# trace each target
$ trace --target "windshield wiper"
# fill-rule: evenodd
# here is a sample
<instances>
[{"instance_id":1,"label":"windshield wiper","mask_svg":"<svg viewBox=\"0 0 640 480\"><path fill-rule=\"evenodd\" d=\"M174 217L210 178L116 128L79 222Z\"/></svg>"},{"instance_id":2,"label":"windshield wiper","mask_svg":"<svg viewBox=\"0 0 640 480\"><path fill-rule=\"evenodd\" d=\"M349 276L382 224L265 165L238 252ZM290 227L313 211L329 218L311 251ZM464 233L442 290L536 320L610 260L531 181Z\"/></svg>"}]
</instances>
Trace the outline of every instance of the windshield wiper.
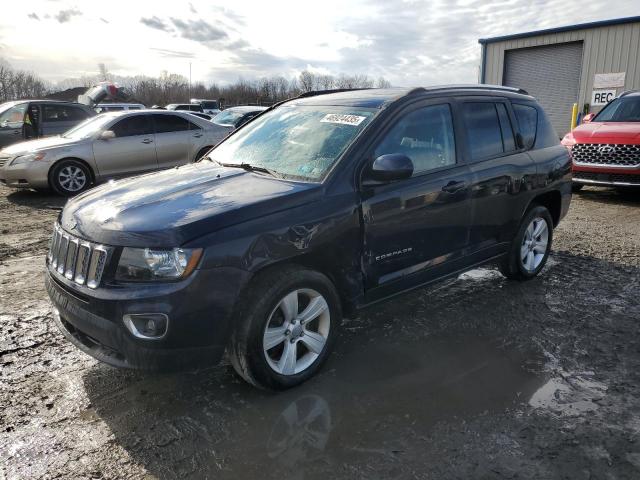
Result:
<instances>
[{"instance_id":1,"label":"windshield wiper","mask_svg":"<svg viewBox=\"0 0 640 480\"><path fill-rule=\"evenodd\" d=\"M284 179L284 175L280 173L265 167L260 166L256 166L246 163L235 164L231 163L226 163L216 162L225 167L237 168L241 168L245 170L250 172L254 172L265 173L276 178Z\"/></svg>"}]
</instances>

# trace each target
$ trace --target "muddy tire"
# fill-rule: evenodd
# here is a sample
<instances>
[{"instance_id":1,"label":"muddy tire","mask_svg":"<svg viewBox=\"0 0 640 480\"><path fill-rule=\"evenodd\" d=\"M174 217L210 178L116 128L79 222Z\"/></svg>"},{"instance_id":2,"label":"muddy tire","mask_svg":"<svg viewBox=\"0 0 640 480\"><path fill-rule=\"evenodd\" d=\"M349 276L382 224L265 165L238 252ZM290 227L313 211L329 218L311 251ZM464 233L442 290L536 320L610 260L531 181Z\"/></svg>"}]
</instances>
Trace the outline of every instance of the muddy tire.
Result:
<instances>
[{"instance_id":1,"label":"muddy tire","mask_svg":"<svg viewBox=\"0 0 640 480\"><path fill-rule=\"evenodd\" d=\"M59 194L65 196L74 196L84 191L90 187L92 182L92 176L90 170L85 164L80 161L72 159L66 159L57 163L51 171L49 175L49 182L54 191Z\"/></svg>"},{"instance_id":2,"label":"muddy tire","mask_svg":"<svg viewBox=\"0 0 640 480\"><path fill-rule=\"evenodd\" d=\"M553 233L553 221L547 208L538 205L530 208L524 216L518 231L510 246L509 251L500 264L499 269L504 276L510 279L522 281L531 279L538 275L546 263L551 248Z\"/></svg>"},{"instance_id":3,"label":"muddy tire","mask_svg":"<svg viewBox=\"0 0 640 480\"><path fill-rule=\"evenodd\" d=\"M258 275L238 302L239 308L235 318L236 324L229 346L229 357L236 372L249 383L264 389L281 390L299 385L317 373L331 352L341 321L342 315L340 301L334 286L328 278L319 272L296 267L286 267Z\"/></svg>"}]
</instances>

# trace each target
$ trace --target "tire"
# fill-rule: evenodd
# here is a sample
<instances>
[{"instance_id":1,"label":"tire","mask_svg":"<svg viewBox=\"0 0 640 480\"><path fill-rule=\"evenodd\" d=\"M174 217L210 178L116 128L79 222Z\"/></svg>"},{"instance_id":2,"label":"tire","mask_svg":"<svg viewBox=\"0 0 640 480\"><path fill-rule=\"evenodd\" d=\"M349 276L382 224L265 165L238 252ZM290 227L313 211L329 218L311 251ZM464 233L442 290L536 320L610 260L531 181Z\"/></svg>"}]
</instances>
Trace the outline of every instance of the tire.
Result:
<instances>
[{"instance_id":1,"label":"tire","mask_svg":"<svg viewBox=\"0 0 640 480\"><path fill-rule=\"evenodd\" d=\"M232 365L238 374L249 383L260 388L275 390L282 390L299 385L317 373L331 352L342 318L341 304L337 293L331 281L320 272L294 267L285 267L258 276L247 289L238 302L239 308L235 317L236 323L229 345L229 354ZM305 311L310 320L303 325ZM267 329L271 331L268 336Z\"/></svg>"},{"instance_id":2,"label":"tire","mask_svg":"<svg viewBox=\"0 0 640 480\"><path fill-rule=\"evenodd\" d=\"M573 183L572 184L572 192L576 193L583 189L584 185L583 184Z\"/></svg>"},{"instance_id":3,"label":"tire","mask_svg":"<svg viewBox=\"0 0 640 480\"><path fill-rule=\"evenodd\" d=\"M66 159L57 163L51 171L49 181L51 186L56 193L65 196L74 196L84 191L90 187L92 182L92 177L90 169L82 162L74 159Z\"/></svg>"},{"instance_id":4,"label":"tire","mask_svg":"<svg viewBox=\"0 0 640 480\"><path fill-rule=\"evenodd\" d=\"M194 160L194 162L196 162L202 158L212 147L208 146L203 148L197 153L197 154Z\"/></svg>"},{"instance_id":5,"label":"tire","mask_svg":"<svg viewBox=\"0 0 640 480\"><path fill-rule=\"evenodd\" d=\"M537 276L547 262L552 243L553 233L553 221L547 208L538 205L532 207L526 212L516 235L513 240L508 252L499 266L501 273L507 278L520 281L529 280ZM535 241L531 243L530 239L532 231L540 227L542 231L535 237ZM544 227L538 226L540 222L544 222ZM546 235L546 244L544 241Z\"/></svg>"}]
</instances>

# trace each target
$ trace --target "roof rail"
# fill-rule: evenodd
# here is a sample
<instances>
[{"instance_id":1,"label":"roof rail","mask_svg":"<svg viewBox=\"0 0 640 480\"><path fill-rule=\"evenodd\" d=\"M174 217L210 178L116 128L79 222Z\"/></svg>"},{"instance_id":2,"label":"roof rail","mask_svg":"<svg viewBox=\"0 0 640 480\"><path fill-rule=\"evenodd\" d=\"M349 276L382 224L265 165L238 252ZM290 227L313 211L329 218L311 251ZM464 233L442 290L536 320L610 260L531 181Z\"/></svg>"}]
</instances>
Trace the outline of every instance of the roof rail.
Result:
<instances>
[{"instance_id":1,"label":"roof rail","mask_svg":"<svg viewBox=\"0 0 640 480\"><path fill-rule=\"evenodd\" d=\"M627 95L632 93L636 93L640 91L640 90L625 90L627 91L623 91L619 96L618 94L618 98L620 98Z\"/></svg>"},{"instance_id":2,"label":"roof rail","mask_svg":"<svg viewBox=\"0 0 640 480\"><path fill-rule=\"evenodd\" d=\"M323 95L337 93L352 91L364 90L368 90L372 88L338 88L340 89L317 90L305 92L300 94L293 98L303 98L315 96L319 95Z\"/></svg>"},{"instance_id":3,"label":"roof rail","mask_svg":"<svg viewBox=\"0 0 640 480\"><path fill-rule=\"evenodd\" d=\"M530 94L522 88L499 85L481 84L456 84L454 85L447 85L428 87L425 88L421 87L415 88L409 91L407 95L444 90L462 90L466 89L471 90L494 90L505 91L527 95Z\"/></svg>"}]
</instances>

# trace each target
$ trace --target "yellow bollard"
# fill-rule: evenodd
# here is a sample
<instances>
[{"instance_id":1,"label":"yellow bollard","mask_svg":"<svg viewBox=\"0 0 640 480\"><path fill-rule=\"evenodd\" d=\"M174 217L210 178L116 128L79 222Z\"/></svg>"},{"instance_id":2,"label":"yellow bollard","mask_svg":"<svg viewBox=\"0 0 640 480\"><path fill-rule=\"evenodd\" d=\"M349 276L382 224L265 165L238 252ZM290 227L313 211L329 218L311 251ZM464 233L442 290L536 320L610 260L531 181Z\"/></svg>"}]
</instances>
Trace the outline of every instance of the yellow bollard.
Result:
<instances>
[{"instance_id":1,"label":"yellow bollard","mask_svg":"<svg viewBox=\"0 0 640 480\"><path fill-rule=\"evenodd\" d=\"M572 130L576 127L577 123L578 108L578 104L576 103L574 103L572 109L571 126L571 130Z\"/></svg>"}]
</instances>

